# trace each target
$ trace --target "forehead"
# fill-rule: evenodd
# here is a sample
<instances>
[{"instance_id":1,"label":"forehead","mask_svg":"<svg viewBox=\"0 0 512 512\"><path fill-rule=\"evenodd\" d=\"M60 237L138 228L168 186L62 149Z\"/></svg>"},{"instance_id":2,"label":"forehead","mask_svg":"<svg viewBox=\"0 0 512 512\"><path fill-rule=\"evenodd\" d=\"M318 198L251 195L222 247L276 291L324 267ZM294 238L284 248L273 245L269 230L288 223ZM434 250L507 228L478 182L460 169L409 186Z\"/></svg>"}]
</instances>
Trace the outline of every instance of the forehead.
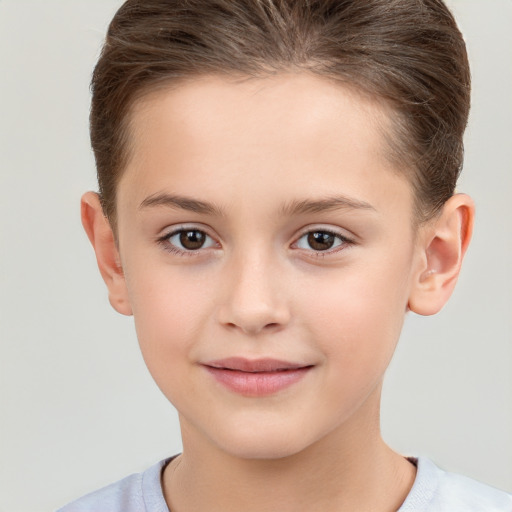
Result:
<instances>
[{"instance_id":1,"label":"forehead","mask_svg":"<svg viewBox=\"0 0 512 512\"><path fill-rule=\"evenodd\" d=\"M168 88L159 88L135 102L130 115L131 144L137 146L149 126L163 133L173 129L191 142L200 141L203 145L208 142L217 143L215 139L228 137L235 143L252 138L254 145L265 140L267 135L280 132L276 144L296 144L305 141L323 140L324 145L333 142L342 149L348 138L340 129L342 124L353 131L364 126L371 139L367 137L360 140L360 149L380 151L385 149L381 135L391 132L388 109L382 102L357 92L353 87L303 72L283 74L264 78L205 76L178 83Z\"/></svg>"},{"instance_id":2,"label":"forehead","mask_svg":"<svg viewBox=\"0 0 512 512\"><path fill-rule=\"evenodd\" d=\"M382 185L382 180L404 181L386 157L387 148L385 134L390 132L389 112L380 102L361 95L349 87L310 74L301 73L279 75L262 79L241 79L207 76L169 88L156 90L135 103L130 120L130 159L120 184L120 196L123 181L131 181L140 195L155 193L178 185L201 187L213 194L219 183L236 195L270 194L269 182L273 191L302 187L306 191L325 196L332 192L332 187L338 187L340 192L358 193L365 202L365 187L374 188Z\"/></svg>"}]
</instances>

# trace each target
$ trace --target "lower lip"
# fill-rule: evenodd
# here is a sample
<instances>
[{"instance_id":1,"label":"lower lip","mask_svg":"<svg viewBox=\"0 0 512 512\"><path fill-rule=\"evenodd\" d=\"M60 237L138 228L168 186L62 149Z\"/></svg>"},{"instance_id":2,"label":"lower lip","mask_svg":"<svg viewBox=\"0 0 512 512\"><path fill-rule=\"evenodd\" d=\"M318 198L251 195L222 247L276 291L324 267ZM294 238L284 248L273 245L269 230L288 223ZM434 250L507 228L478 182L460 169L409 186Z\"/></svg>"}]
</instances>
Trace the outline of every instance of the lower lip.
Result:
<instances>
[{"instance_id":1,"label":"lower lip","mask_svg":"<svg viewBox=\"0 0 512 512\"><path fill-rule=\"evenodd\" d=\"M300 368L280 371L262 372L248 372L236 370L231 370L204 366L213 377L231 391L246 396L264 396L274 394L291 386L301 380L312 368L311 366Z\"/></svg>"}]
</instances>

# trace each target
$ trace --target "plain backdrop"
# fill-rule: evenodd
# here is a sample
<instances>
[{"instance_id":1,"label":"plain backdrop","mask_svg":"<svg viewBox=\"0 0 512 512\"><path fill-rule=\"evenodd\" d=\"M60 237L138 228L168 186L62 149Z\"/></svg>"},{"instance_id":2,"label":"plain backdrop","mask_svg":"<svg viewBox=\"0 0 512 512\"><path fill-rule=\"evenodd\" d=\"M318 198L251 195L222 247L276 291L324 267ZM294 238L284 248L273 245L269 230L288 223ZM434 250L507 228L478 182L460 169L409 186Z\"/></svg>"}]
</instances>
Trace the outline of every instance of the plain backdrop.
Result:
<instances>
[{"instance_id":1,"label":"plain backdrop","mask_svg":"<svg viewBox=\"0 0 512 512\"><path fill-rule=\"evenodd\" d=\"M0 341L0 512L50 511L76 497L146 467L181 449L176 413L151 380L140 355L131 319L118 315L110 308L95 260L79 221L79 198L83 191L96 188L94 163L88 139L89 80L108 22L121 2L110 0L0 0ZM475 234L457 290L448 306L436 317L409 316L396 356L388 372L383 401L383 434L391 446L405 454L429 455L440 466L512 491L512 216L511 212L512 180L512 0L450 0L453 9L467 40L474 81L473 107L466 139L466 164L460 188L475 197L478 214Z\"/></svg>"}]
</instances>

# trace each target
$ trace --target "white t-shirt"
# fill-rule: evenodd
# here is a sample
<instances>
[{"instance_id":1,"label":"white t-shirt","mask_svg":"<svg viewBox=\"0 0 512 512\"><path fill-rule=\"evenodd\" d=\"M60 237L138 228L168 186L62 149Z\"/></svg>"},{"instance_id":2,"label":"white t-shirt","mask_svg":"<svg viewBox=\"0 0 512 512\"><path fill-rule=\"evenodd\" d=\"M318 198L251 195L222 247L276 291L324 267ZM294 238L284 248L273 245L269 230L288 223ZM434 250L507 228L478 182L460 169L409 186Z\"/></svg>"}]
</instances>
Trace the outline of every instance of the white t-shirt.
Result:
<instances>
[{"instance_id":1,"label":"white t-shirt","mask_svg":"<svg viewBox=\"0 0 512 512\"><path fill-rule=\"evenodd\" d=\"M397 512L512 512L512 495L463 476L443 471L436 466L428 458L420 458L410 460L417 465L417 475L411 491ZM170 512L164 498L161 483L162 470L171 459L165 459L141 473L131 475L118 482L83 497L58 510L57 512Z\"/></svg>"}]
</instances>

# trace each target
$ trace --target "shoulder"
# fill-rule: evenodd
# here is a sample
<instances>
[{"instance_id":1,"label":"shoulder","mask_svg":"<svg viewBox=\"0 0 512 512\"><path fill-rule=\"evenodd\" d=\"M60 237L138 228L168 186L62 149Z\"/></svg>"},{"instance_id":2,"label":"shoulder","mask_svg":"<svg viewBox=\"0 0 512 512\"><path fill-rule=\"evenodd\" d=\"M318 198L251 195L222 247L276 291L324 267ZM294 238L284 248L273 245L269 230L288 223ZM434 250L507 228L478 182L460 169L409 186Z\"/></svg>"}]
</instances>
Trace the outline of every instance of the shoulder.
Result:
<instances>
[{"instance_id":1,"label":"shoulder","mask_svg":"<svg viewBox=\"0 0 512 512\"><path fill-rule=\"evenodd\" d=\"M82 497L70 503L57 511L58 512L168 512L161 485L161 471L171 459L165 459L154 465L142 473L133 474L117 482Z\"/></svg>"},{"instance_id":2,"label":"shoulder","mask_svg":"<svg viewBox=\"0 0 512 512\"><path fill-rule=\"evenodd\" d=\"M398 512L512 512L512 495L464 476L443 471L426 458L418 458L417 463L418 469L416 479L410 493Z\"/></svg>"},{"instance_id":3,"label":"shoulder","mask_svg":"<svg viewBox=\"0 0 512 512\"><path fill-rule=\"evenodd\" d=\"M440 481L437 499L440 505L443 504L446 509L453 511L455 506L459 506L460 510L495 512L501 511L512 512L512 495L499 490L469 478L456 474L443 472L443 476Z\"/></svg>"}]
</instances>

